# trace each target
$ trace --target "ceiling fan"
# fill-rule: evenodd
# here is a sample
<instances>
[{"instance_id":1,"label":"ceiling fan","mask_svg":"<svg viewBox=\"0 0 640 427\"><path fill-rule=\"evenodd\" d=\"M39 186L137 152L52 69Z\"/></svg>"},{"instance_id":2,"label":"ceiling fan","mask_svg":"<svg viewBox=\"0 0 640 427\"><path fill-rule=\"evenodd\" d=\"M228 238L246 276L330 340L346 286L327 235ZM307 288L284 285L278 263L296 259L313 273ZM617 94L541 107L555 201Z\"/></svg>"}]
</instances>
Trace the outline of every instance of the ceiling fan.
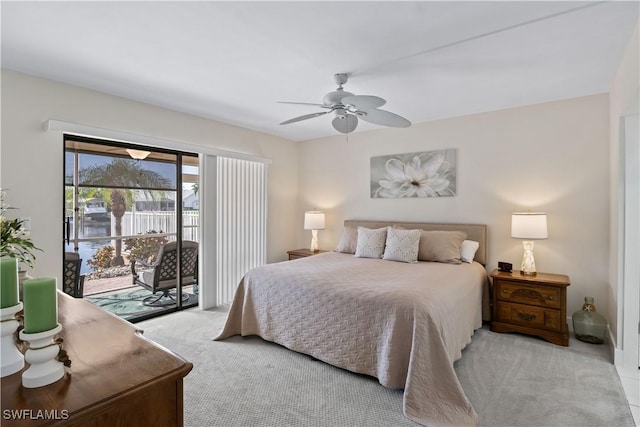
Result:
<instances>
[{"instance_id":1,"label":"ceiling fan","mask_svg":"<svg viewBox=\"0 0 640 427\"><path fill-rule=\"evenodd\" d=\"M280 101L279 103L303 105L312 105L328 110L299 116L280 123L282 125L293 123L324 115L328 113L334 112L336 117L332 121L333 127L339 132L346 134L354 131L358 124L358 118L368 122L384 126L399 127L409 127L412 123L399 115L377 108L385 104L386 100L376 96L366 95L355 95L344 90L343 86L348 80L348 74L341 73L333 75L338 86L336 90L328 93L324 96L322 104Z\"/></svg>"}]
</instances>

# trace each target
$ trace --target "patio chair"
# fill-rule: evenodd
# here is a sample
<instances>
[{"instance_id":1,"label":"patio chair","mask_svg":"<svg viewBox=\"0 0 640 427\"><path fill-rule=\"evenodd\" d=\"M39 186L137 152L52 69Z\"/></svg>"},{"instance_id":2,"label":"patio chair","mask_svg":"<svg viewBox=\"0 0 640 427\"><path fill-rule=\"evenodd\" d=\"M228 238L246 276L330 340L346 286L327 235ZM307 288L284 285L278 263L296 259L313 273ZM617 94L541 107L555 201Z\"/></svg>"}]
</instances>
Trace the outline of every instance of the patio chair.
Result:
<instances>
[{"instance_id":1,"label":"patio chair","mask_svg":"<svg viewBox=\"0 0 640 427\"><path fill-rule=\"evenodd\" d=\"M76 298L83 298L83 292L85 275L80 274L82 261L78 253L74 252L64 252L63 273L63 291L68 294Z\"/></svg>"},{"instance_id":2,"label":"patio chair","mask_svg":"<svg viewBox=\"0 0 640 427\"><path fill-rule=\"evenodd\" d=\"M149 264L143 260L137 259L131 262L131 267L134 283L152 291L153 294L142 301L145 306L161 306L175 302L175 291L177 284L177 242L169 242L160 247L154 264ZM198 243L191 241L182 241L182 255L181 270L182 286L196 285L198 277ZM189 294L182 293L181 297L184 302L189 299ZM160 292L159 296L155 295Z\"/></svg>"}]
</instances>

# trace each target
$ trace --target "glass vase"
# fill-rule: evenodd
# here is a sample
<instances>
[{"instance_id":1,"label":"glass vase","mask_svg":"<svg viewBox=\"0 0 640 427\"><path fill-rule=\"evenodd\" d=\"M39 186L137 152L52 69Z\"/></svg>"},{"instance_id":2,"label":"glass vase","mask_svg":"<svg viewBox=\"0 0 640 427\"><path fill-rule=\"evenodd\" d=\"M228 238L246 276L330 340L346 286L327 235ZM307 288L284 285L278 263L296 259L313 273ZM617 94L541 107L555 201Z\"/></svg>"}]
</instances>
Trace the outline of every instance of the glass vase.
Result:
<instances>
[{"instance_id":1,"label":"glass vase","mask_svg":"<svg viewBox=\"0 0 640 427\"><path fill-rule=\"evenodd\" d=\"M594 298L590 297L585 297L585 301L582 309L577 311L572 315L572 319L574 334L577 339L588 343L597 344L602 344L605 340L607 328L607 323L605 318L597 312L594 302Z\"/></svg>"}]
</instances>

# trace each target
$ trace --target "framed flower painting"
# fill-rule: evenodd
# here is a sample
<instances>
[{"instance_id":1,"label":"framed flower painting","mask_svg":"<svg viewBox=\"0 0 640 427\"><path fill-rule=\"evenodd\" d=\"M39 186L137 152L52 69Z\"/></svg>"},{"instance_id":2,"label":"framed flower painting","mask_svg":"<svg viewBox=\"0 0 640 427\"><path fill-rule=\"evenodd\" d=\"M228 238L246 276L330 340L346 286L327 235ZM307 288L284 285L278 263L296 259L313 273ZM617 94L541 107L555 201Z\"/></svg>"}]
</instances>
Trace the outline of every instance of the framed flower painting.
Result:
<instances>
[{"instance_id":1,"label":"framed flower painting","mask_svg":"<svg viewBox=\"0 0 640 427\"><path fill-rule=\"evenodd\" d=\"M451 149L371 157L371 198L407 198L444 197L456 195L456 149Z\"/></svg>"}]
</instances>

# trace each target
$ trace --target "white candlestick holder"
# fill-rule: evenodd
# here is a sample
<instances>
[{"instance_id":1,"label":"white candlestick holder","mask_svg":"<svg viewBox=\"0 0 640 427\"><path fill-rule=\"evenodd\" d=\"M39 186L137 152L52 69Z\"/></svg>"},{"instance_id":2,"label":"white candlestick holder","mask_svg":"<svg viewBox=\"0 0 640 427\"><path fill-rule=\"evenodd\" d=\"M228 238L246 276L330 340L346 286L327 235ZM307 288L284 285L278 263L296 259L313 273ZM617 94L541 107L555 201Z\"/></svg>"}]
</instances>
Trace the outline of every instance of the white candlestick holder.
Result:
<instances>
[{"instance_id":1,"label":"white candlestick holder","mask_svg":"<svg viewBox=\"0 0 640 427\"><path fill-rule=\"evenodd\" d=\"M24 357L17 347L14 334L19 326L19 322L14 316L23 309L23 305L21 301L16 305L0 309L1 329L1 378L16 373L24 368Z\"/></svg>"},{"instance_id":2,"label":"white candlestick holder","mask_svg":"<svg viewBox=\"0 0 640 427\"><path fill-rule=\"evenodd\" d=\"M54 339L55 335L62 331L62 326L58 323L56 327L50 330L37 333L25 333L23 329L19 334L20 339L28 343L28 348L24 357L26 361L31 365L22 375L22 385L26 388L35 388L45 386L61 379L64 375L64 364L56 359L61 347Z\"/></svg>"}]
</instances>

